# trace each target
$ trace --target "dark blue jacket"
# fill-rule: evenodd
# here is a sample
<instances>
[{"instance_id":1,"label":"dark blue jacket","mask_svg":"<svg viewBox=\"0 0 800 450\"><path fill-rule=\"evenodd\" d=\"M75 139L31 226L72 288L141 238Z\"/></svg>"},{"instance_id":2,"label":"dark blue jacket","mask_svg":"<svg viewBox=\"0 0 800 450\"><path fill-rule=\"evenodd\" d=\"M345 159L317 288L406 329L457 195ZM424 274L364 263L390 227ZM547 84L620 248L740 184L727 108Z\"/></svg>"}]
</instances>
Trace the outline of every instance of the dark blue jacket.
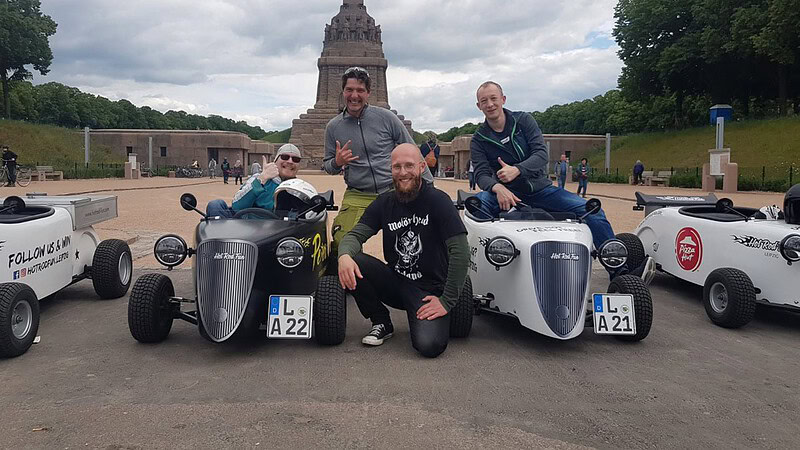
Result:
<instances>
[{"instance_id":1,"label":"dark blue jacket","mask_svg":"<svg viewBox=\"0 0 800 450\"><path fill-rule=\"evenodd\" d=\"M547 175L547 167L548 158L547 151L540 128L533 117L528 112L512 112L504 108L506 119L506 129L510 129L510 139L504 143L492 138L495 134L486 121L481 125L472 137L470 148L475 170L474 174L476 182L483 191L490 191L495 184L499 182L496 174L501 168L498 157L502 159L505 163L516 167L520 170L520 174L513 182L504 185L510 190L517 195L536 192L552 184Z\"/></svg>"}]
</instances>

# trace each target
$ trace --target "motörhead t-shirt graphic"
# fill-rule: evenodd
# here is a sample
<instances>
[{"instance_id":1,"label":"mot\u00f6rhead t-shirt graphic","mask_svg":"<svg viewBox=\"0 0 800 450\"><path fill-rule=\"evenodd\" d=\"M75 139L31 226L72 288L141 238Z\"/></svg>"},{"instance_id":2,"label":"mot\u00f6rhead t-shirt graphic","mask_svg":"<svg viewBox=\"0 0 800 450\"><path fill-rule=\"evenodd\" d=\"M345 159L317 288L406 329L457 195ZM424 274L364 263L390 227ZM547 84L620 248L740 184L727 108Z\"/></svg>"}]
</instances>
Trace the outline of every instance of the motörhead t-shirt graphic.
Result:
<instances>
[{"instance_id":1,"label":"mot\u00f6rhead t-shirt graphic","mask_svg":"<svg viewBox=\"0 0 800 450\"><path fill-rule=\"evenodd\" d=\"M393 191L379 196L366 210L360 221L374 230L383 230L383 251L386 262L398 274L412 281L422 289L435 295L441 295L446 280L448 267L446 242L449 238L467 232L449 196L424 181L419 195L413 202L405 203L398 201Z\"/></svg>"}]
</instances>

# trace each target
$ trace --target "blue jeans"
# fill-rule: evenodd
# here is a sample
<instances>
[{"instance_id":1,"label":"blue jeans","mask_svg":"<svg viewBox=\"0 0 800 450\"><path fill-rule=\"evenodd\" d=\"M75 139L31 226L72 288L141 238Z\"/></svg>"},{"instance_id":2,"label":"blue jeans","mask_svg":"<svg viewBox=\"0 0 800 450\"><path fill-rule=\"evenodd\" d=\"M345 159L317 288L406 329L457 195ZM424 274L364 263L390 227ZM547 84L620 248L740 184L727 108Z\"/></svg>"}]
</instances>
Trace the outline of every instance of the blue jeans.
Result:
<instances>
[{"instance_id":1,"label":"blue jeans","mask_svg":"<svg viewBox=\"0 0 800 450\"><path fill-rule=\"evenodd\" d=\"M580 195L582 190L584 197L586 194L588 183L588 178L583 178L579 177L578 182L579 184L577 194Z\"/></svg>"},{"instance_id":2,"label":"blue jeans","mask_svg":"<svg viewBox=\"0 0 800 450\"><path fill-rule=\"evenodd\" d=\"M558 184L558 188L563 189L565 188L566 179L566 175L562 175L564 176L558 176L557 178Z\"/></svg>"},{"instance_id":3,"label":"blue jeans","mask_svg":"<svg viewBox=\"0 0 800 450\"><path fill-rule=\"evenodd\" d=\"M535 193L524 195L517 195L524 203L531 207L544 209L549 212L571 212L579 216L585 214L585 200L580 197L565 190L551 185ZM585 220L591 231L595 248L599 248L606 240L613 239L615 236L611 226L602 210L597 213L587 216ZM476 195L482 204L480 209L488 217L498 217L501 211L496 195L492 192L482 191Z\"/></svg>"},{"instance_id":4,"label":"blue jeans","mask_svg":"<svg viewBox=\"0 0 800 450\"><path fill-rule=\"evenodd\" d=\"M225 218L233 218L235 213L232 208L230 208L224 200L218 199L217 200L213 200L208 203L206 211L207 216L212 217L218 216Z\"/></svg>"}]
</instances>

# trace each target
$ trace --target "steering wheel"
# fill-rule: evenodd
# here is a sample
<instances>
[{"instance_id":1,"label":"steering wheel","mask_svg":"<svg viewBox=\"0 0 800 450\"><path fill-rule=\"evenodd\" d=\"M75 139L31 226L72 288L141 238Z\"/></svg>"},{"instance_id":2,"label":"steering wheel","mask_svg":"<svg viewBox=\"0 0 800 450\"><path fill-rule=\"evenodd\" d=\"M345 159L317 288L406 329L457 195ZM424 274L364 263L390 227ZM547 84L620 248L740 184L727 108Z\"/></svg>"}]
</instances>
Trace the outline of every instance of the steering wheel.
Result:
<instances>
[{"instance_id":1,"label":"steering wheel","mask_svg":"<svg viewBox=\"0 0 800 450\"><path fill-rule=\"evenodd\" d=\"M246 208L235 213L233 217L234 219L238 219L250 214L261 217L262 218L279 220L281 218L272 211L267 210L262 208Z\"/></svg>"}]
</instances>

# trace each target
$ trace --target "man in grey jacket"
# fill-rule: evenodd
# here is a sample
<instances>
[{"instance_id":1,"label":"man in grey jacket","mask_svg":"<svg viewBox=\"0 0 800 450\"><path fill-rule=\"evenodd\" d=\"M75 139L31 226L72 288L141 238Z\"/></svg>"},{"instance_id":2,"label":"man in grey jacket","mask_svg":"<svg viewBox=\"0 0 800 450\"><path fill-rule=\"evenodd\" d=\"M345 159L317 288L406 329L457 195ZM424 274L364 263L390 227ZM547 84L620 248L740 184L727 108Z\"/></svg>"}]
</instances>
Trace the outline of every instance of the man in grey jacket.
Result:
<instances>
[{"instance_id":1,"label":"man in grey jacket","mask_svg":"<svg viewBox=\"0 0 800 450\"><path fill-rule=\"evenodd\" d=\"M333 240L331 261L336 261L338 246L343 236L352 229L359 220L366 209L378 195L392 189L391 152L400 143L413 143L413 139L396 114L383 107L370 106L368 102L371 86L370 76L364 68L352 67L345 71L342 77L342 85L345 108L342 113L330 120L326 127L325 138L325 155L323 161L323 169L330 174L338 174L344 172L344 177L347 187L337 216L334 220L332 230ZM422 179L433 183L433 178L427 167Z\"/></svg>"}]
</instances>

